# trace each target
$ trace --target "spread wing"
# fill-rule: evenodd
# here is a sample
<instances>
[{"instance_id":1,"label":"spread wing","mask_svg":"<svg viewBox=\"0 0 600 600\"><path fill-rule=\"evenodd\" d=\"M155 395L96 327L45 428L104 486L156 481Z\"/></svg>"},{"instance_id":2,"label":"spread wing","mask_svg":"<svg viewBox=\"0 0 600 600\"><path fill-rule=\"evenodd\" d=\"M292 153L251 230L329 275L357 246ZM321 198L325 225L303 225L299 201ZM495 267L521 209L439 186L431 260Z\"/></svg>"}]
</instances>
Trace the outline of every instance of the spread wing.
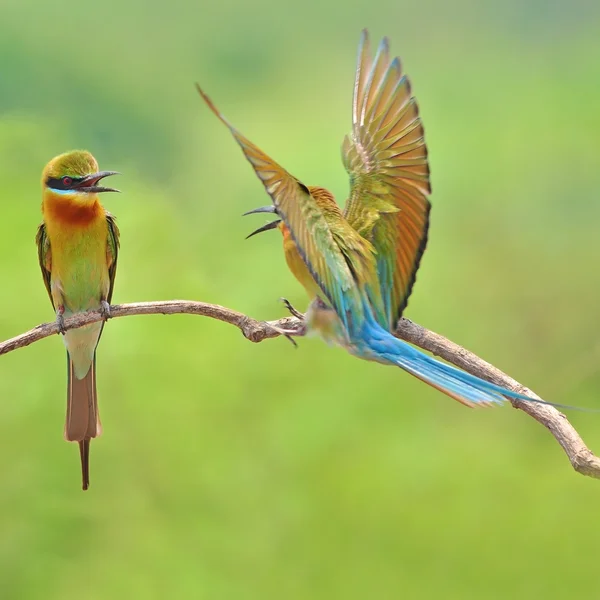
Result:
<instances>
[{"instance_id":1,"label":"spread wing","mask_svg":"<svg viewBox=\"0 0 600 600\"><path fill-rule=\"evenodd\" d=\"M387 38L382 41L373 61L371 57L368 34L365 29L361 37L353 100L353 128L351 136L345 138L342 149L344 165L350 176L351 192L344 213L349 223L362 235L372 242L377 251L377 268L385 311L390 329L394 328L408 301L427 239L430 205L428 198L430 193L429 172L423 127L419 117L417 104L398 58L390 59Z\"/></svg>"},{"instance_id":2,"label":"spread wing","mask_svg":"<svg viewBox=\"0 0 600 600\"><path fill-rule=\"evenodd\" d=\"M45 225L43 221L38 228L36 236L36 243L38 250L38 258L45 286L53 306L55 309L51 291L51 276L52 256L49 238L48 238Z\"/></svg>"},{"instance_id":3,"label":"spread wing","mask_svg":"<svg viewBox=\"0 0 600 600\"><path fill-rule=\"evenodd\" d=\"M346 326L351 318L355 326L362 318L364 312L359 285L368 281L370 271L374 280L375 268L372 245L347 224L339 209L325 209L315 198L309 188L276 163L234 128L219 112L198 85L199 93L214 113L230 130L270 196L278 214L288 228L304 261L318 285Z\"/></svg>"},{"instance_id":4,"label":"spread wing","mask_svg":"<svg viewBox=\"0 0 600 600\"><path fill-rule=\"evenodd\" d=\"M120 233L116 223L115 217L110 213L106 211L106 218L108 226L107 261L110 283L108 295L106 300L110 304L112 298L116 274L118 254L120 245Z\"/></svg>"}]
</instances>

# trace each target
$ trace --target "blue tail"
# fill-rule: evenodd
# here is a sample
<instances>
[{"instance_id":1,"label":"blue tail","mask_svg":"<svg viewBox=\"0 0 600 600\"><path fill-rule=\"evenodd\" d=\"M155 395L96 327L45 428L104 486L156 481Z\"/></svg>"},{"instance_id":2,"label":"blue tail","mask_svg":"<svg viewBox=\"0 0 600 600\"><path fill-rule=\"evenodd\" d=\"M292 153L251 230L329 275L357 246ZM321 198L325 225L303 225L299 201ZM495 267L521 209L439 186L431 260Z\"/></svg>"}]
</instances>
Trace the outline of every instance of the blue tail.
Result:
<instances>
[{"instance_id":1,"label":"blue tail","mask_svg":"<svg viewBox=\"0 0 600 600\"><path fill-rule=\"evenodd\" d=\"M407 343L397 338L373 321L364 322L359 336L353 336L354 353L365 359L398 366L447 395L468 406L487 406L504 403L509 398L549 405L559 408L598 412L593 409L588 409L537 400L486 381L425 354Z\"/></svg>"}]
</instances>

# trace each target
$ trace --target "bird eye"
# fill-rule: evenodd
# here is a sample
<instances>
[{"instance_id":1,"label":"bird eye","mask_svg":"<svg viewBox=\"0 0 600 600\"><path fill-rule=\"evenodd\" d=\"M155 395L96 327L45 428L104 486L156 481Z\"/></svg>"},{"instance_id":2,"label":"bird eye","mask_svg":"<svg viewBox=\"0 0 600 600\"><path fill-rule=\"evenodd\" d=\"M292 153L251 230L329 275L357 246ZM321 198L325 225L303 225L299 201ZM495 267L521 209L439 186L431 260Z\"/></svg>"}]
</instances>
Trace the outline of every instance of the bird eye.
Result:
<instances>
[{"instance_id":1,"label":"bird eye","mask_svg":"<svg viewBox=\"0 0 600 600\"><path fill-rule=\"evenodd\" d=\"M71 186L72 182L73 182L71 177L66 176L62 178L62 182L65 187L67 187Z\"/></svg>"}]
</instances>

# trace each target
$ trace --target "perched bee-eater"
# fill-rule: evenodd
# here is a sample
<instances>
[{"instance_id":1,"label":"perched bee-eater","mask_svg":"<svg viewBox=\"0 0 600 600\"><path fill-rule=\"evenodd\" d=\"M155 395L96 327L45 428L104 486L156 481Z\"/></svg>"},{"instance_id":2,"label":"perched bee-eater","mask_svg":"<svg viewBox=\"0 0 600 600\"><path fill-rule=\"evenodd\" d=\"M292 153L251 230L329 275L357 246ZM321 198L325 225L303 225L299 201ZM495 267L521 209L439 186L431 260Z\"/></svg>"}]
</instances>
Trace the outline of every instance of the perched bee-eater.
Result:
<instances>
[{"instance_id":1,"label":"perched bee-eater","mask_svg":"<svg viewBox=\"0 0 600 600\"><path fill-rule=\"evenodd\" d=\"M344 139L342 150L344 164L350 176L350 196L342 213L330 192L321 187L307 186L270 158L231 125L198 86L198 91L214 113L230 130L271 197L273 204L245 213L272 212L280 218L253 233L279 228L282 233L285 257L290 270L305 288L312 301L306 316L306 327L319 333L328 341L337 343L360 358L398 366L437 389L468 406L497 404L507 397L534 401L528 397L488 382L429 356L393 336L397 322L406 306L427 240L430 206L428 198L430 193L429 169L423 128L416 101L398 58L390 58L388 41L384 38L372 60L366 29L361 36L354 88L352 134Z\"/></svg>"},{"instance_id":2,"label":"perched bee-eater","mask_svg":"<svg viewBox=\"0 0 600 600\"><path fill-rule=\"evenodd\" d=\"M101 434L96 387L95 358L96 349L105 322L95 323L67 331L64 330L64 317L91 310L100 310L106 320L110 315L110 303L113 291L119 245L119 232L113 216L104 209L100 202L99 193L120 191L101 185L101 180L117 173L113 171L100 171L94 157L88 151L73 151L58 156L51 160L42 172L43 197L42 206L43 220L36 237L40 265L45 285L56 313L56 319L67 350L68 381L66 423L64 433L66 440L79 442L82 473L82 486L85 491L89 485L89 441Z\"/></svg>"}]
</instances>

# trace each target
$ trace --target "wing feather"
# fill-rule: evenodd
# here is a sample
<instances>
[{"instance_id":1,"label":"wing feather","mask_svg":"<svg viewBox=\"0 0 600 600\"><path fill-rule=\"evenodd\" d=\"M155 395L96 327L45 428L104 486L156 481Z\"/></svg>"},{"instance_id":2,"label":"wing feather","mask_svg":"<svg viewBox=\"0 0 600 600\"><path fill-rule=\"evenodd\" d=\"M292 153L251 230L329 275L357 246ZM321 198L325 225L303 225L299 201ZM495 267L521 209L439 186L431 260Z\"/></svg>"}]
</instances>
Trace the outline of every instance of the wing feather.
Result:
<instances>
[{"instance_id":1,"label":"wing feather","mask_svg":"<svg viewBox=\"0 0 600 600\"><path fill-rule=\"evenodd\" d=\"M51 279L52 255L50 243L44 222L42 222L38 228L36 236L36 243L38 250L38 258L45 286L53 306L56 310L52 296L51 289Z\"/></svg>"},{"instance_id":2,"label":"wing feather","mask_svg":"<svg viewBox=\"0 0 600 600\"><path fill-rule=\"evenodd\" d=\"M403 73L399 58L390 59L388 42L385 38L379 46L374 60L371 60L368 33L364 31L360 42L353 101L353 128L351 136L345 138L342 148L343 160L350 177L351 191L344 213L348 221L359 233L372 242L377 252L377 267L388 327L393 328L406 306L427 240L430 206L428 198L430 193L429 170L422 123L419 117L417 102L412 95L409 81Z\"/></svg>"},{"instance_id":3,"label":"wing feather","mask_svg":"<svg viewBox=\"0 0 600 600\"><path fill-rule=\"evenodd\" d=\"M332 199L331 208L324 208L322 203L318 202L313 194L328 192L319 187L310 189L269 157L232 126L217 109L208 96L197 86L199 93L214 113L230 130L270 196L278 214L288 228L302 258L324 295L348 328L350 321L355 325L364 318L361 288L376 279L374 253L372 245L358 234L346 221Z\"/></svg>"},{"instance_id":4,"label":"wing feather","mask_svg":"<svg viewBox=\"0 0 600 600\"><path fill-rule=\"evenodd\" d=\"M110 304L113 293L117 267L117 262L120 245L120 233L114 215L106 211L106 217L108 228L107 253L107 260L110 284L107 298L107 302Z\"/></svg>"}]
</instances>

